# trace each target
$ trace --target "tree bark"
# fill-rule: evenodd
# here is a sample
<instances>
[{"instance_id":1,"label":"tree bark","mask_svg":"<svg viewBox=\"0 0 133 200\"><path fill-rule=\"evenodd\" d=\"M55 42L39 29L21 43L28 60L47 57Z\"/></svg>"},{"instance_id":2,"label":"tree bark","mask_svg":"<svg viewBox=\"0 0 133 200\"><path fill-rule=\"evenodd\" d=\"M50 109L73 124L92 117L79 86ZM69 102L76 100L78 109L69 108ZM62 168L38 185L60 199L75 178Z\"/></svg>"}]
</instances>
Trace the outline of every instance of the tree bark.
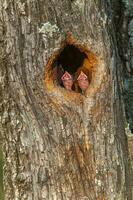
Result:
<instances>
[{"instance_id":1,"label":"tree bark","mask_svg":"<svg viewBox=\"0 0 133 200\"><path fill-rule=\"evenodd\" d=\"M116 37L116 30L114 25L112 12L113 12L112 4L107 1L94 1L80 0L76 1L60 0L12 1L0 1L2 25L1 26L1 44L3 45L1 51L1 82L2 100L1 108L2 114L1 119L4 156L5 160L4 175L5 199L10 200L41 200L70 199L74 200L78 199L101 200L132 200L131 185L131 171L129 163L127 145L127 139L125 133L125 119L122 94L123 90L123 78L122 74L123 66L119 54ZM73 44L81 49L92 53L97 61L93 70L91 83L85 95L80 94L73 91L69 92L54 82L51 75L52 70L50 67L57 53L63 48L62 41L63 45L67 43Z\"/></svg>"}]
</instances>

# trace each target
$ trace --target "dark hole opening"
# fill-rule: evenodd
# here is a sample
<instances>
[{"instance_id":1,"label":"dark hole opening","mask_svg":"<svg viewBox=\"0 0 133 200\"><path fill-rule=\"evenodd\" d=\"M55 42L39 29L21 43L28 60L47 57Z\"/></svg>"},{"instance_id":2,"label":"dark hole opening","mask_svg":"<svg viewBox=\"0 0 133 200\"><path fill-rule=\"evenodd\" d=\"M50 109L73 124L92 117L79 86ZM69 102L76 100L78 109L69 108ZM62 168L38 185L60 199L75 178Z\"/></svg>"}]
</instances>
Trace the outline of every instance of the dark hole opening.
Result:
<instances>
[{"instance_id":1,"label":"dark hole opening","mask_svg":"<svg viewBox=\"0 0 133 200\"><path fill-rule=\"evenodd\" d=\"M61 65L64 71L68 71L70 74L74 74L77 70L83 63L84 59L87 57L85 53L80 51L78 48L73 45L68 45L70 44L66 45L64 49L61 52L57 59L57 65L59 66Z\"/></svg>"},{"instance_id":2,"label":"dark hole opening","mask_svg":"<svg viewBox=\"0 0 133 200\"><path fill-rule=\"evenodd\" d=\"M88 86L83 86L83 82L80 81L80 84L77 80L81 71L87 76L87 85L90 83L91 75L89 68L91 66L87 66L90 64L85 64L85 61L88 60L88 54L85 54L87 53L81 51L80 48L77 47L71 44L67 44L61 51L57 57L55 59L52 65L53 72L54 76L54 80L61 86L66 88L65 89L69 90L71 88L67 88L71 85L70 81L67 81L67 84L64 80L63 82L62 79L63 75L67 72L71 75L73 84L72 83L71 90L82 93L81 92L85 91L85 87L88 88L86 87ZM82 87L81 85L82 83Z\"/></svg>"}]
</instances>

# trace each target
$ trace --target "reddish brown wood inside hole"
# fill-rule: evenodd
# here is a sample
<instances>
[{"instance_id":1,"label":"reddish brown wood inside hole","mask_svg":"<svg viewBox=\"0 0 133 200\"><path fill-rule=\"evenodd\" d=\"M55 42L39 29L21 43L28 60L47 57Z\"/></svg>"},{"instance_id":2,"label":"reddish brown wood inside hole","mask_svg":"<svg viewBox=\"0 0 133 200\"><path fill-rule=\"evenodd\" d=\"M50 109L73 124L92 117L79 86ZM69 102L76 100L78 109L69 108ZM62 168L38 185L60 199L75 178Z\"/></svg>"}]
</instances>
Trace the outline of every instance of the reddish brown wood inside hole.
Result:
<instances>
[{"instance_id":1,"label":"reddish brown wood inside hole","mask_svg":"<svg viewBox=\"0 0 133 200\"><path fill-rule=\"evenodd\" d=\"M87 56L84 52L79 51L81 50L75 46L71 44L67 44L60 53L59 56L58 55L56 62L57 60L57 66L61 65L64 71L68 71L70 74L74 74L80 66L82 66L84 59L88 57Z\"/></svg>"},{"instance_id":2,"label":"reddish brown wood inside hole","mask_svg":"<svg viewBox=\"0 0 133 200\"><path fill-rule=\"evenodd\" d=\"M55 85L63 87L62 80L61 82L61 77L65 71L67 71L73 76L74 80L73 88L72 89L77 92L80 92L80 90L77 83L77 78L82 70L87 76L90 84L93 77L95 70L95 66L97 63L97 58L95 54L94 54L85 47L75 42L73 39L70 38L62 44L60 50L54 53L50 58L46 67L45 74L45 79L47 80L44 80L46 84L50 84L52 85L47 88L55 87L53 86Z\"/></svg>"}]
</instances>

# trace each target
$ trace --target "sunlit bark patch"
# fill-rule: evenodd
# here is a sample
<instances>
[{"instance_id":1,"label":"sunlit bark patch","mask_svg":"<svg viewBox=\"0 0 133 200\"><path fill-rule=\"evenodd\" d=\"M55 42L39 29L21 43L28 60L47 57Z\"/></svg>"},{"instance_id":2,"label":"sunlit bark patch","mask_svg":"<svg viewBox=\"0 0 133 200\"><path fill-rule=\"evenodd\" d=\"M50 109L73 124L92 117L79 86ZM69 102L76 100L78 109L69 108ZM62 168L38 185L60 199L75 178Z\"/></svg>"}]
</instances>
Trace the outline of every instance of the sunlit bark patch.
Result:
<instances>
[{"instance_id":1,"label":"sunlit bark patch","mask_svg":"<svg viewBox=\"0 0 133 200\"><path fill-rule=\"evenodd\" d=\"M96 68L97 62L98 64L98 59L96 55L87 48L86 46L82 45L76 41L71 37L68 37L61 45L60 49L51 56L46 66L45 67L44 81L44 85L46 89L49 93L53 93L52 92L57 94L59 90L65 94L63 95L67 96L69 95L64 93L69 93L71 95L83 94L78 84L77 79L81 72L81 71L85 74L87 75L89 83L89 88L95 76ZM73 83L72 90L71 92L66 90L63 85L61 78L66 71L73 77Z\"/></svg>"}]
</instances>

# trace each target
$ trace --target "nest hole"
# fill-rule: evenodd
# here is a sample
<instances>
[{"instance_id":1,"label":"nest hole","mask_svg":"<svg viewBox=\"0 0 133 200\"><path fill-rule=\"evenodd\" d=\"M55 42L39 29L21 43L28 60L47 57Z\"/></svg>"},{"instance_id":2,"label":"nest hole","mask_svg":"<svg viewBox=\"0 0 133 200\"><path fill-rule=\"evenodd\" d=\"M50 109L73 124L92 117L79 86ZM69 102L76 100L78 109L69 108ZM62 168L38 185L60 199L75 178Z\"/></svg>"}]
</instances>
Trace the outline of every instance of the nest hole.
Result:
<instances>
[{"instance_id":1,"label":"nest hole","mask_svg":"<svg viewBox=\"0 0 133 200\"><path fill-rule=\"evenodd\" d=\"M63 70L68 72L73 75L74 75L78 68L82 65L85 58L87 58L87 55L83 52L81 52L78 48L73 45L68 45L70 44L66 45L57 58L57 66L62 66Z\"/></svg>"},{"instance_id":2,"label":"nest hole","mask_svg":"<svg viewBox=\"0 0 133 200\"><path fill-rule=\"evenodd\" d=\"M51 57L47 65L46 69L47 69L45 74L50 74L45 77L49 77L49 80L52 80L54 84L60 87L64 87L63 83L61 78L66 71L73 77L73 84L72 89L73 91L81 93L82 92L81 89L78 84L77 79L82 71L87 77L90 85L90 83L91 83L93 71L95 65L97 61L96 56L86 48L76 44L70 43L66 43L60 50L53 55ZM48 83L46 80L46 84ZM48 73L51 72L53 73Z\"/></svg>"}]
</instances>

